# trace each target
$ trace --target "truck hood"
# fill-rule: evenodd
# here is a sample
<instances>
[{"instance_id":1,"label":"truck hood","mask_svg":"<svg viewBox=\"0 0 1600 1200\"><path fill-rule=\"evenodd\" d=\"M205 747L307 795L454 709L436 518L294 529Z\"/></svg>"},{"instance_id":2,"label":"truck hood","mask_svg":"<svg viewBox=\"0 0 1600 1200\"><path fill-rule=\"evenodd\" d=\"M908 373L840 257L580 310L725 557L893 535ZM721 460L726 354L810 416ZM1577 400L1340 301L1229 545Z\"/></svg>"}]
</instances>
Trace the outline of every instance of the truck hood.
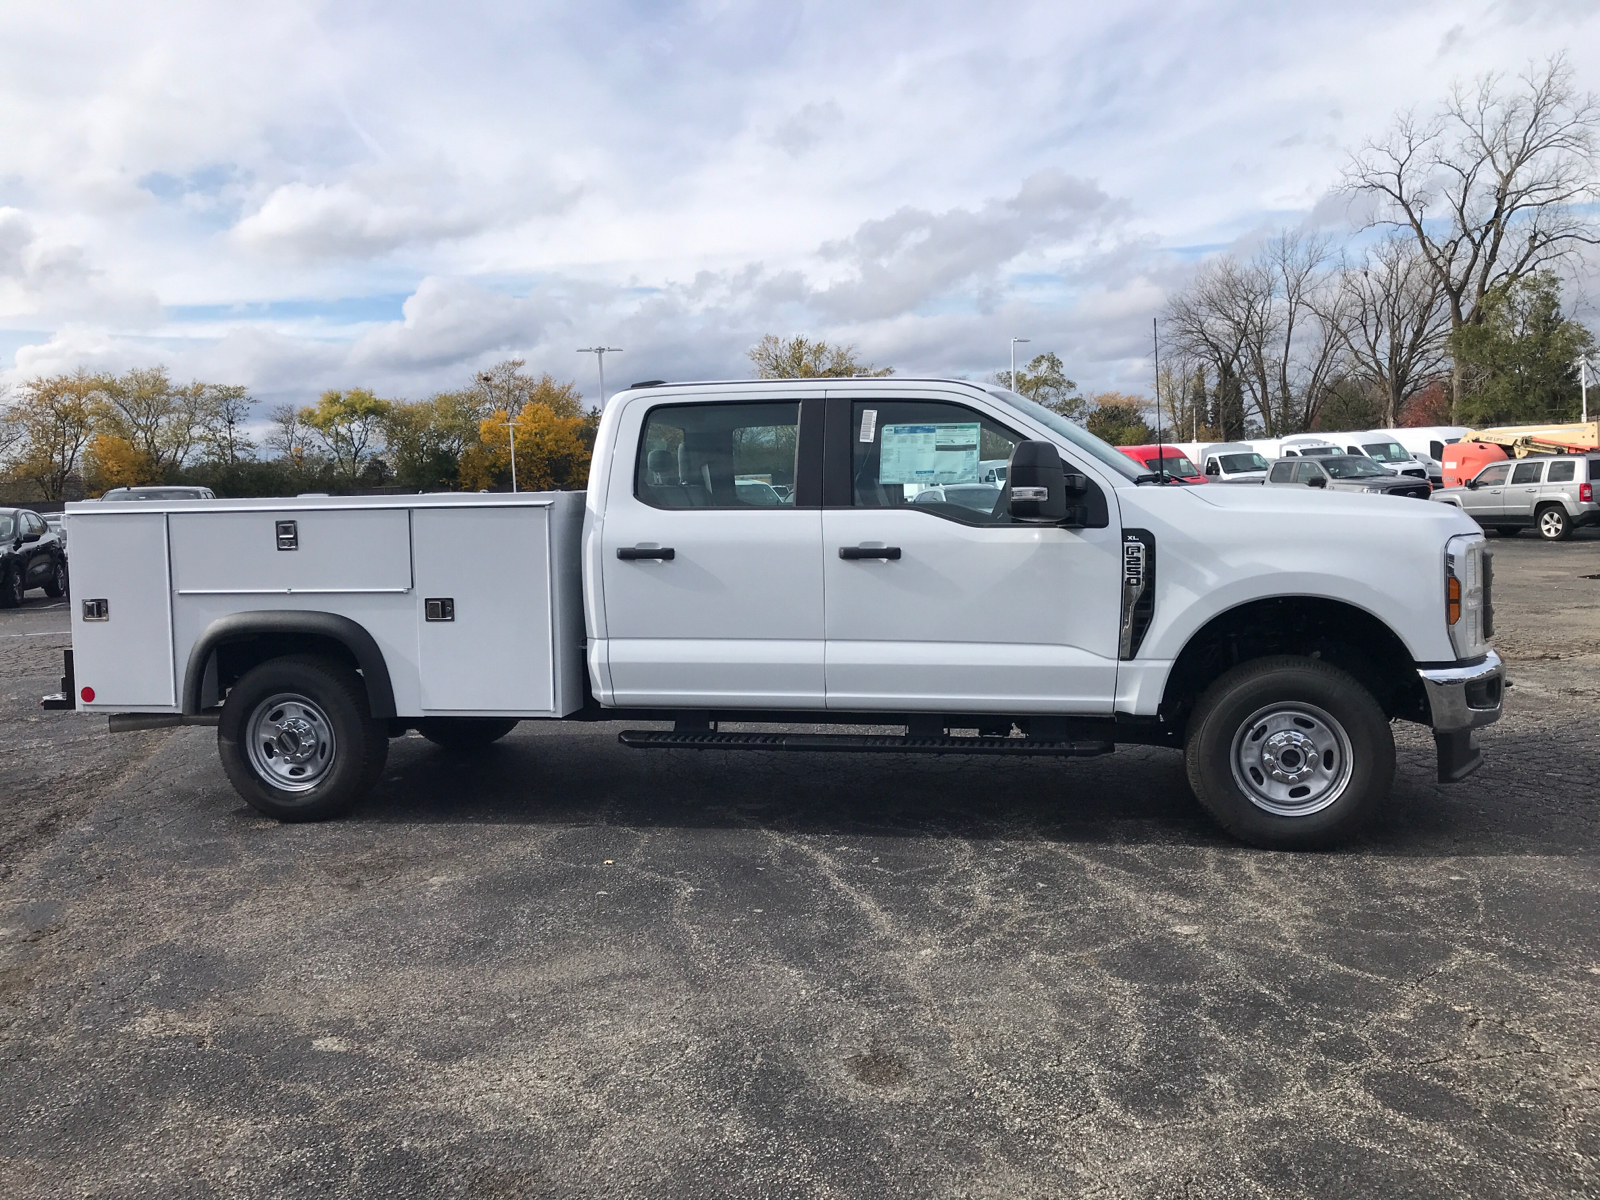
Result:
<instances>
[{"instance_id":1,"label":"truck hood","mask_svg":"<svg viewBox=\"0 0 1600 1200\"><path fill-rule=\"evenodd\" d=\"M1256 487L1192 489L1197 499L1214 508L1236 512L1246 519L1276 515L1301 516L1323 528L1351 522L1352 534L1368 521L1403 521L1429 529L1429 539L1479 531L1477 524L1454 506L1429 503L1411 498L1342 490L1260 486ZM1417 481L1403 478L1392 481L1396 486Z\"/></svg>"}]
</instances>

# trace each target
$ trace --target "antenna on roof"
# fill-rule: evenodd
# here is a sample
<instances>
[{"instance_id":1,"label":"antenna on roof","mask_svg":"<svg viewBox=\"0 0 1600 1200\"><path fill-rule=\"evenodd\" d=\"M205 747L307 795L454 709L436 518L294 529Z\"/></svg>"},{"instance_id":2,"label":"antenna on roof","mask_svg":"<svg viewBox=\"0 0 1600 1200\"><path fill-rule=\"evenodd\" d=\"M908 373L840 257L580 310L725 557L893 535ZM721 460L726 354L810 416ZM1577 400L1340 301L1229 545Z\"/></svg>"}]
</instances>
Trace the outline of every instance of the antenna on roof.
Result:
<instances>
[{"instance_id":1,"label":"antenna on roof","mask_svg":"<svg viewBox=\"0 0 1600 1200\"><path fill-rule=\"evenodd\" d=\"M1163 446L1159 367L1159 344L1157 319L1152 317L1152 332L1155 372L1155 399L1157 422L1157 435L1156 449L1157 471L1160 483L1165 483L1167 479Z\"/></svg>"}]
</instances>

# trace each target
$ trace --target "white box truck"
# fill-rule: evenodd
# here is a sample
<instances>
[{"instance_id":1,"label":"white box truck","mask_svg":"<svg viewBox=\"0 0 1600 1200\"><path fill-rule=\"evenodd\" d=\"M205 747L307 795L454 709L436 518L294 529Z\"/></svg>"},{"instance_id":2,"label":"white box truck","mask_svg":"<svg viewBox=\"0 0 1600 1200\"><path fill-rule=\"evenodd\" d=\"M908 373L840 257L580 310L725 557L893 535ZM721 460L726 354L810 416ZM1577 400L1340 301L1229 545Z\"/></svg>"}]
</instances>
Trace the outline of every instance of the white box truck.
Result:
<instances>
[{"instance_id":1,"label":"white box truck","mask_svg":"<svg viewBox=\"0 0 1600 1200\"><path fill-rule=\"evenodd\" d=\"M1130 742L1181 749L1196 796L1237 837L1270 848L1326 845L1349 836L1386 798L1394 769L1392 719L1432 726L1441 780L1460 780L1482 761L1471 731L1499 717L1504 669L1493 649L1490 561L1481 531L1459 510L1373 496L1151 484L1138 465L1072 423L1012 392L963 380L825 380L635 386L613 398L600 422L587 492L72 504L73 643L62 693L45 704L110 716L110 729L215 724L224 769L249 804L285 821L324 818L345 810L379 778L389 739L413 728L449 747L485 746L525 719L626 722L620 740L639 749L1091 756ZM1004 481L978 478L997 459L1007 463Z\"/></svg>"}]
</instances>

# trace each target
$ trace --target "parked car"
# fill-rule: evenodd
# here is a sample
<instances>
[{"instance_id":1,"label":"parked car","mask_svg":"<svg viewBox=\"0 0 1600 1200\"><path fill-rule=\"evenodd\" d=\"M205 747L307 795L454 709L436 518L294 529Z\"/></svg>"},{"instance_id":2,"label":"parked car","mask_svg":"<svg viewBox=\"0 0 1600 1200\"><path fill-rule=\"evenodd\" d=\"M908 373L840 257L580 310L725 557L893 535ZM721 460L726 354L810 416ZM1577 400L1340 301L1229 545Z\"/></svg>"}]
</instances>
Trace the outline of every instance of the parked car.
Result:
<instances>
[{"instance_id":1,"label":"parked car","mask_svg":"<svg viewBox=\"0 0 1600 1200\"><path fill-rule=\"evenodd\" d=\"M210 488L199 486L176 485L172 486L153 486L121 487L110 489L98 499L104 501L162 501L196 499L216 499L215 494Z\"/></svg>"},{"instance_id":2,"label":"parked car","mask_svg":"<svg viewBox=\"0 0 1600 1200\"><path fill-rule=\"evenodd\" d=\"M1270 464L1266 458L1244 443L1223 443L1205 448L1201 461L1201 470L1211 482L1236 483L1260 483L1264 481Z\"/></svg>"},{"instance_id":3,"label":"parked car","mask_svg":"<svg viewBox=\"0 0 1600 1200\"><path fill-rule=\"evenodd\" d=\"M1122 446L1118 449L1151 472L1187 483L1198 484L1207 482L1207 478L1178 447L1164 443L1159 445Z\"/></svg>"},{"instance_id":4,"label":"parked car","mask_svg":"<svg viewBox=\"0 0 1600 1200\"><path fill-rule=\"evenodd\" d=\"M994 511L1003 489L995 484L981 483L937 485L920 490L911 503L918 505L949 504L984 514L990 514Z\"/></svg>"},{"instance_id":5,"label":"parked car","mask_svg":"<svg viewBox=\"0 0 1600 1200\"><path fill-rule=\"evenodd\" d=\"M1008 464L1007 460L981 460L978 465L979 469L978 482L1004 485L1007 476Z\"/></svg>"},{"instance_id":6,"label":"parked car","mask_svg":"<svg viewBox=\"0 0 1600 1200\"><path fill-rule=\"evenodd\" d=\"M63 513L42 514L50 531L57 536L64 551L67 546L67 537Z\"/></svg>"},{"instance_id":7,"label":"parked car","mask_svg":"<svg viewBox=\"0 0 1600 1200\"><path fill-rule=\"evenodd\" d=\"M1364 456L1335 455L1310 458L1283 459L1271 465L1266 482L1267 486L1303 486L1338 491L1394 495L1410 498L1427 499L1431 491L1427 481L1397 475L1379 466Z\"/></svg>"},{"instance_id":8,"label":"parked car","mask_svg":"<svg viewBox=\"0 0 1600 1200\"><path fill-rule=\"evenodd\" d=\"M1429 479L1427 467L1402 445L1393 439L1378 434L1355 434L1349 436L1345 449L1350 454L1364 456L1398 474L1421 479Z\"/></svg>"},{"instance_id":9,"label":"parked car","mask_svg":"<svg viewBox=\"0 0 1600 1200\"><path fill-rule=\"evenodd\" d=\"M1596 502L1595 485L1600 479L1600 457L1572 456L1535 456L1490 464L1464 485L1441 489L1433 498L1460 508L1481 525L1511 537L1524 528L1533 527L1547 541L1566 540L1574 529L1600 523L1600 502Z\"/></svg>"},{"instance_id":10,"label":"parked car","mask_svg":"<svg viewBox=\"0 0 1600 1200\"><path fill-rule=\"evenodd\" d=\"M66 595L68 587L66 552L61 539L53 533L40 515L27 509L0 508L0 607L16 607L22 604L27 590L42 588L49 597L56 598Z\"/></svg>"}]
</instances>

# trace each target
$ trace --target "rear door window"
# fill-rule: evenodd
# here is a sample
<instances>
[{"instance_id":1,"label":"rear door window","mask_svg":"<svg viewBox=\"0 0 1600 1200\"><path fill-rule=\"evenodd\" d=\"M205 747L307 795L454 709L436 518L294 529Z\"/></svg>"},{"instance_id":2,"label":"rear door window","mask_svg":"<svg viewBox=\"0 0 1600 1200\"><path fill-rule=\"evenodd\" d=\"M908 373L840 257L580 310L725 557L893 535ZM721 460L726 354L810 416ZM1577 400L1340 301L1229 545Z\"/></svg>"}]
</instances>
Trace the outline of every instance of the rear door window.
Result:
<instances>
[{"instance_id":1,"label":"rear door window","mask_svg":"<svg viewBox=\"0 0 1600 1200\"><path fill-rule=\"evenodd\" d=\"M1545 482L1554 483L1572 482L1575 478L1576 463L1571 461L1550 463Z\"/></svg>"},{"instance_id":2,"label":"rear door window","mask_svg":"<svg viewBox=\"0 0 1600 1200\"><path fill-rule=\"evenodd\" d=\"M799 402L743 404L696 404L653 408L645 421L636 468L635 495L643 502L657 508L770 508L794 506L799 442Z\"/></svg>"},{"instance_id":3,"label":"rear door window","mask_svg":"<svg viewBox=\"0 0 1600 1200\"><path fill-rule=\"evenodd\" d=\"M1273 465L1270 475L1270 481L1274 483L1288 483L1292 481L1295 464L1290 462L1280 462Z\"/></svg>"},{"instance_id":4,"label":"rear door window","mask_svg":"<svg viewBox=\"0 0 1600 1200\"><path fill-rule=\"evenodd\" d=\"M1512 484L1534 484L1540 482L1544 464L1540 462L1524 462L1516 465L1511 481Z\"/></svg>"}]
</instances>

